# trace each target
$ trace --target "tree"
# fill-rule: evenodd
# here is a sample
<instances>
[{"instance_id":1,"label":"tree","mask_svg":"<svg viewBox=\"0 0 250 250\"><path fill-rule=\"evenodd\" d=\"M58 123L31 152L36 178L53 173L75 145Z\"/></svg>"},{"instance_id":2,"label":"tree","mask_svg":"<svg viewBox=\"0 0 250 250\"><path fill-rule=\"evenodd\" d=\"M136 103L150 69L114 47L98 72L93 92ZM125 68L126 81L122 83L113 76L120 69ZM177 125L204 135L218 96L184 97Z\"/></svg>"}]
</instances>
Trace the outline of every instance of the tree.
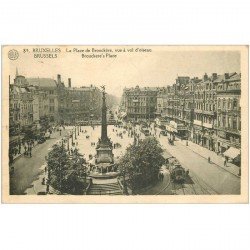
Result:
<instances>
[{"instance_id":1,"label":"tree","mask_svg":"<svg viewBox=\"0 0 250 250\"><path fill-rule=\"evenodd\" d=\"M33 130L32 125L29 125L27 126L22 129L22 133L24 134L24 139L25 141L30 140L35 138L35 135Z\"/></svg>"},{"instance_id":2,"label":"tree","mask_svg":"<svg viewBox=\"0 0 250 250\"><path fill-rule=\"evenodd\" d=\"M42 131L46 131L49 127L49 117L47 116L43 116L41 117L40 118L40 122L39 120L41 128Z\"/></svg>"},{"instance_id":3,"label":"tree","mask_svg":"<svg viewBox=\"0 0 250 250\"><path fill-rule=\"evenodd\" d=\"M130 185L132 190L137 188L144 187L153 183L157 180L160 167L164 164L164 159L162 155L163 151L158 141L155 138L150 137L139 141L137 145L135 143L127 148L125 155L121 159L119 164L120 170L128 179Z\"/></svg>"},{"instance_id":4,"label":"tree","mask_svg":"<svg viewBox=\"0 0 250 250\"><path fill-rule=\"evenodd\" d=\"M51 186L58 190L62 193L77 194L83 194L83 191L86 185L86 181L83 181L81 177L81 170L84 170L85 161L78 152L76 149L73 156L71 160L65 148L56 144L53 147L48 156L47 162L48 166L48 175L49 181Z\"/></svg>"},{"instance_id":5,"label":"tree","mask_svg":"<svg viewBox=\"0 0 250 250\"><path fill-rule=\"evenodd\" d=\"M48 166L49 176L50 185L59 190L62 191L63 187L62 183L66 175L65 171L69 169L70 161L66 151L63 147L56 144L49 153L47 162Z\"/></svg>"}]
</instances>

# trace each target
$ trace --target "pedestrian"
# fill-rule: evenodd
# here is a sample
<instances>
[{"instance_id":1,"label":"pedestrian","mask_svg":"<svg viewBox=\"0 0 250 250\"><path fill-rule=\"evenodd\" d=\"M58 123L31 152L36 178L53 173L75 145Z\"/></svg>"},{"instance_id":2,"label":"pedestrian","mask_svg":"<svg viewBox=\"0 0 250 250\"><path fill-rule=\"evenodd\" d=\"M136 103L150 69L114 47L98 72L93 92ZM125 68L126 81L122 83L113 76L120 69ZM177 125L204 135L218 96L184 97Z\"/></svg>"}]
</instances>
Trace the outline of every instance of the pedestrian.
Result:
<instances>
[{"instance_id":1,"label":"pedestrian","mask_svg":"<svg viewBox=\"0 0 250 250\"><path fill-rule=\"evenodd\" d=\"M29 156L32 157L32 149L30 145Z\"/></svg>"},{"instance_id":2,"label":"pedestrian","mask_svg":"<svg viewBox=\"0 0 250 250\"><path fill-rule=\"evenodd\" d=\"M9 159L10 164L12 164L14 160L13 154L11 153L10 152Z\"/></svg>"},{"instance_id":3,"label":"pedestrian","mask_svg":"<svg viewBox=\"0 0 250 250\"><path fill-rule=\"evenodd\" d=\"M27 153L27 147L25 143L24 148L25 151L24 154L25 156Z\"/></svg>"},{"instance_id":4,"label":"pedestrian","mask_svg":"<svg viewBox=\"0 0 250 250\"><path fill-rule=\"evenodd\" d=\"M21 143L19 143L19 150L18 152L20 155L21 151Z\"/></svg>"},{"instance_id":5,"label":"pedestrian","mask_svg":"<svg viewBox=\"0 0 250 250\"><path fill-rule=\"evenodd\" d=\"M161 176L162 174L162 182L164 178L164 174L162 172Z\"/></svg>"},{"instance_id":6,"label":"pedestrian","mask_svg":"<svg viewBox=\"0 0 250 250\"><path fill-rule=\"evenodd\" d=\"M46 165L44 169L45 173L46 175L47 169L47 168Z\"/></svg>"},{"instance_id":7,"label":"pedestrian","mask_svg":"<svg viewBox=\"0 0 250 250\"><path fill-rule=\"evenodd\" d=\"M224 163L225 168L227 165L227 160L225 158Z\"/></svg>"}]
</instances>

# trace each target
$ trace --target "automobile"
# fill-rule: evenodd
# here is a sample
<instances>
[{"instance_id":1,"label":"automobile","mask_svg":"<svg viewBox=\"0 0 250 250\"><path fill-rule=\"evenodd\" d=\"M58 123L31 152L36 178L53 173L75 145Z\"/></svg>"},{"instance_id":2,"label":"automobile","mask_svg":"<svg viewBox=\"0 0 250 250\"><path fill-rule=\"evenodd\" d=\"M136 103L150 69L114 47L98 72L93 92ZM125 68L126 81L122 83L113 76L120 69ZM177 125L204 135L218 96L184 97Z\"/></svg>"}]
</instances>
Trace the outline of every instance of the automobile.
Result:
<instances>
[{"instance_id":1,"label":"automobile","mask_svg":"<svg viewBox=\"0 0 250 250\"><path fill-rule=\"evenodd\" d=\"M168 134L166 130L162 130L160 133L161 135L165 136L169 135Z\"/></svg>"},{"instance_id":2,"label":"automobile","mask_svg":"<svg viewBox=\"0 0 250 250\"><path fill-rule=\"evenodd\" d=\"M41 144L45 142L46 140L46 138L42 136L42 138L41 136L38 140L38 143Z\"/></svg>"},{"instance_id":3,"label":"automobile","mask_svg":"<svg viewBox=\"0 0 250 250\"><path fill-rule=\"evenodd\" d=\"M50 138L50 132L47 131L44 136L47 140L48 139Z\"/></svg>"},{"instance_id":4,"label":"automobile","mask_svg":"<svg viewBox=\"0 0 250 250\"><path fill-rule=\"evenodd\" d=\"M141 127L140 131L146 136L149 136L150 134L150 133L149 129L145 127Z\"/></svg>"},{"instance_id":5,"label":"automobile","mask_svg":"<svg viewBox=\"0 0 250 250\"><path fill-rule=\"evenodd\" d=\"M168 142L170 145L174 145L174 140L169 138L168 137Z\"/></svg>"},{"instance_id":6,"label":"automobile","mask_svg":"<svg viewBox=\"0 0 250 250\"><path fill-rule=\"evenodd\" d=\"M165 129L165 126L164 125L160 125L159 128L163 130Z\"/></svg>"}]
</instances>

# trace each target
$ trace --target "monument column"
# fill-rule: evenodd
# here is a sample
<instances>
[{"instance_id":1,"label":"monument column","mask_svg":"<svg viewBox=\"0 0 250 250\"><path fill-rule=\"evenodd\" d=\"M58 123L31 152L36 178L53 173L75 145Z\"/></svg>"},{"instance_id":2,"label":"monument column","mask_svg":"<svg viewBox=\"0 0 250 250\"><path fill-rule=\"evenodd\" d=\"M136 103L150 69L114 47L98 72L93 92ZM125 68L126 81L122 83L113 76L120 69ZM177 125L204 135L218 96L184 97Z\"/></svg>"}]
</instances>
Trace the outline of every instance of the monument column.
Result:
<instances>
[{"instance_id":1,"label":"monument column","mask_svg":"<svg viewBox=\"0 0 250 250\"><path fill-rule=\"evenodd\" d=\"M106 95L104 87L103 90L102 95L103 93L102 100L103 100L102 105L102 122L101 139L103 141L107 141L107 114L106 99Z\"/></svg>"},{"instance_id":2,"label":"monument column","mask_svg":"<svg viewBox=\"0 0 250 250\"><path fill-rule=\"evenodd\" d=\"M114 160L114 156L112 152L112 143L108 137L107 134L107 114L106 99L105 86L102 86L102 118L101 133L101 137L97 145L96 149L97 153L96 158L96 164L102 164L106 163L113 164ZM109 165L106 165L105 168L106 171Z\"/></svg>"}]
</instances>

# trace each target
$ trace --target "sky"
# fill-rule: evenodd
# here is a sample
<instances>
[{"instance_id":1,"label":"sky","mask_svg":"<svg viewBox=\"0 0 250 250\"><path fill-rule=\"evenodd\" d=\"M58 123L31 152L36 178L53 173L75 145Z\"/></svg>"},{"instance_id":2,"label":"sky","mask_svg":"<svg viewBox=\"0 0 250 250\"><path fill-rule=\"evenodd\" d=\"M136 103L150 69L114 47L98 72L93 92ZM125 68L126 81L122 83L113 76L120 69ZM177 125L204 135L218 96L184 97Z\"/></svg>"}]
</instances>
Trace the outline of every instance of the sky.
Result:
<instances>
[{"instance_id":1,"label":"sky","mask_svg":"<svg viewBox=\"0 0 250 250\"><path fill-rule=\"evenodd\" d=\"M16 68L18 68L18 73L27 77L46 77L56 79L58 73L67 85L67 79L71 77L72 87L88 86L92 84L97 86L106 85L106 92L121 97L124 87L147 86L165 86L173 84L177 76L201 77L206 73L209 75L213 73L223 74L227 72L240 72L241 57L239 47L206 47L198 46L200 47L154 46L100 46L96 47L92 46L78 46L66 47L70 49L76 48L81 49L92 48L101 49L106 48L114 50L111 54L116 54L117 58L82 58L80 53L65 53L65 46L61 47L61 52L56 59L40 59L34 58L33 53L22 53L23 48L28 48L31 52L33 47L15 47L19 52L19 58L16 60L9 60L10 64L9 66L11 79L15 78ZM142 48L151 49L151 52L135 52L136 48ZM125 49L126 52L117 53L113 52L117 48ZM60 46L41 46L36 48L46 47L53 48ZM134 49L134 52L127 52L129 48Z\"/></svg>"}]
</instances>

